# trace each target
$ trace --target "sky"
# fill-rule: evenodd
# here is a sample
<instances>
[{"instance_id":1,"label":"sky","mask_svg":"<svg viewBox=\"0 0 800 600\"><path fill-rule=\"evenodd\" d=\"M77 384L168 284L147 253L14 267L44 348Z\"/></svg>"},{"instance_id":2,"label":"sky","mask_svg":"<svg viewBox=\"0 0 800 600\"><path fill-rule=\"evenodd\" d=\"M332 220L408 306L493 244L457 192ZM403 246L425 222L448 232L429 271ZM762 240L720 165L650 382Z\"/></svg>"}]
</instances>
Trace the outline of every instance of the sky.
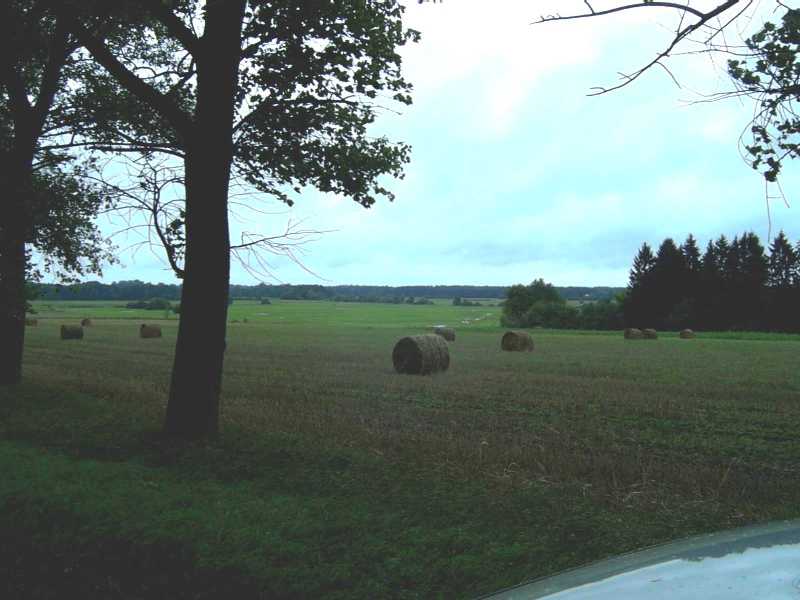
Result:
<instances>
[{"instance_id":1,"label":"sky","mask_svg":"<svg viewBox=\"0 0 800 600\"><path fill-rule=\"evenodd\" d=\"M291 209L269 199L259 205L264 213L247 213L231 221L234 240L244 231L275 235L292 223L303 229L323 231L298 248L298 264L281 257L266 256L270 271L257 278L233 261L231 283L292 283L389 285L440 284L508 285L543 278L554 285L625 286L632 259L644 241L656 247L668 236L681 243L690 232L704 245L710 239L754 230L764 244L782 228L793 242L800 240L800 212L792 204L800 191L797 164L787 164L781 182L786 201L743 161L739 140L752 115L753 105L737 100L698 103L703 94L730 89L723 62L699 55L678 57L668 63L680 87L662 70L654 69L630 86L603 96L587 96L593 86L616 84L620 70L629 72L648 61L669 39L674 16L669 10L642 8L633 14L579 21L534 24L541 14L583 9L579 0L454 0L422 5L407 0L406 25L422 32L422 41L402 49L405 77L414 84L414 105L382 114L370 133L409 143L414 149L403 180L385 180L397 199L364 209L349 199L305 189ZM176 281L161 258L144 248L135 253L125 249L138 240L117 235L121 264L106 268L102 281L132 279L167 283ZM756 27L763 15L739 26ZM102 222L104 232L114 227Z\"/></svg>"}]
</instances>

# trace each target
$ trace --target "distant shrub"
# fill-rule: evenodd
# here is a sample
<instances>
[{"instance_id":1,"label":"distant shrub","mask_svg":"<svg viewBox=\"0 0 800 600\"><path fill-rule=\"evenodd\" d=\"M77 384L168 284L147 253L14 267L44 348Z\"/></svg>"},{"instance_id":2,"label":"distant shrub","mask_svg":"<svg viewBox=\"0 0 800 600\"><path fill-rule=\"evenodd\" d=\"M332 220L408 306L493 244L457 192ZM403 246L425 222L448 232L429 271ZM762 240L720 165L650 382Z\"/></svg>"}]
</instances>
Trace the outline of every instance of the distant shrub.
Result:
<instances>
[{"instance_id":1,"label":"distant shrub","mask_svg":"<svg viewBox=\"0 0 800 600\"><path fill-rule=\"evenodd\" d=\"M263 305L270 305L271 303L270 299L265 297L260 300L260 304Z\"/></svg>"},{"instance_id":2,"label":"distant shrub","mask_svg":"<svg viewBox=\"0 0 800 600\"><path fill-rule=\"evenodd\" d=\"M130 302L125 305L125 308L130 309L157 310L168 310L172 309L172 305L170 301L162 298L156 298L146 301L140 301Z\"/></svg>"}]
</instances>

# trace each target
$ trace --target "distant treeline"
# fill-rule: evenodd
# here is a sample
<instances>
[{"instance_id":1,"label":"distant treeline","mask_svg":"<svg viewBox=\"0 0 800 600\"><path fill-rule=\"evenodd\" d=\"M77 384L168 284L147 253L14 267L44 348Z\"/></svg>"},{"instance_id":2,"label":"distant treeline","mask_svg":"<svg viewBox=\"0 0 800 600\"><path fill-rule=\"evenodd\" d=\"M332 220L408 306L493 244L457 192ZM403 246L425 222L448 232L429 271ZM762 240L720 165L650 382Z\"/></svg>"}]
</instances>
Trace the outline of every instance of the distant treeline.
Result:
<instances>
[{"instance_id":1,"label":"distant treeline","mask_svg":"<svg viewBox=\"0 0 800 600\"><path fill-rule=\"evenodd\" d=\"M261 284L252 286L232 285L230 292L231 298L242 299L279 298L284 299L377 302L407 302L408 298L421 299L450 299L458 297L468 299L496 299L505 298L508 286L371 286L349 285L330 286L314 285L272 285ZM180 284L154 284L133 280L105 284L97 282L89 282L65 286L53 284L41 284L36 287L39 299L52 300L122 300L131 301L157 298L180 300ZM600 287L563 287L556 288L564 299L592 301L610 298L624 288Z\"/></svg>"},{"instance_id":2,"label":"distant treeline","mask_svg":"<svg viewBox=\"0 0 800 600\"><path fill-rule=\"evenodd\" d=\"M694 238L691 234L679 248L672 239L665 239L654 255L647 243L643 244L634 261L624 305L625 323L630 326L675 329L686 327L708 330L758 330L800 332L800 242L793 247L782 231L775 237L767 254L757 235L747 232L729 241L724 235L708 243L702 255Z\"/></svg>"}]
</instances>

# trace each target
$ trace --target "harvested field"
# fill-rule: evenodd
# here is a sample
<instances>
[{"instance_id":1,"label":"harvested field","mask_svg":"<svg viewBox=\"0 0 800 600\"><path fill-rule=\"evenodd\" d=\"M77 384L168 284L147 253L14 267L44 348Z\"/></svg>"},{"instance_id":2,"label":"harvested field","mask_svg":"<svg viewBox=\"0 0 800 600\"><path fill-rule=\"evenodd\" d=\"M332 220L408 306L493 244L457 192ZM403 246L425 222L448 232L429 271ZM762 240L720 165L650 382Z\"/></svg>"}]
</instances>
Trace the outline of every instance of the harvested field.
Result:
<instances>
[{"instance_id":1,"label":"harvested field","mask_svg":"<svg viewBox=\"0 0 800 600\"><path fill-rule=\"evenodd\" d=\"M274 301L268 316L258 316L259 303L235 302L231 315L251 324L229 330L222 401L222 434L217 441L198 445L168 444L160 435L178 321L162 321L163 342L152 344L136 339L131 320L114 320L112 309L98 307L104 321L78 345L58 342L59 319L79 319L66 310L39 310L39 326L28 330L23 384L0 390L1 539L15 540L0 566L0 587L35 582L46 564L63 591L81 581L101 589L126 589L130 598L144 595L125 574L129 564L138 565L136 582L171 598L164 574L211 598L235 583L241 597L265 596L355 598L469 598L529 579L665 540L752 523L800 516L800 451L795 433L800 426L800 372L796 369L800 335L699 333L692 344L680 340L678 332L659 332L659 343L633 345L617 333L536 331L536 357L499 352L497 319L488 319L460 332L448 371L440 377L398 376L387 353L406 332L451 322L468 307L340 304ZM115 572L110 556L126 556Z\"/></svg>"}]
</instances>

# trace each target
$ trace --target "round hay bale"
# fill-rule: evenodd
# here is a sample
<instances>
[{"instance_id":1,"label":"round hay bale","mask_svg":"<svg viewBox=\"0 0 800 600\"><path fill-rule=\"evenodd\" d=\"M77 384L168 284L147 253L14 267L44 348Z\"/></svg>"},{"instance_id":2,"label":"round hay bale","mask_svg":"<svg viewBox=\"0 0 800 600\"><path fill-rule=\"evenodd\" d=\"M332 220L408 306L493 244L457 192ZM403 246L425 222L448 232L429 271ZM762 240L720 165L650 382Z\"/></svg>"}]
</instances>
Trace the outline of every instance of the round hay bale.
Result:
<instances>
[{"instance_id":1,"label":"round hay bale","mask_svg":"<svg viewBox=\"0 0 800 600\"><path fill-rule=\"evenodd\" d=\"M140 338L158 338L162 337L161 327L157 325L153 325L141 324L140 329Z\"/></svg>"},{"instance_id":2,"label":"round hay bale","mask_svg":"<svg viewBox=\"0 0 800 600\"><path fill-rule=\"evenodd\" d=\"M424 375L447 370L450 362L449 352L447 343L441 336L434 334L426 334L404 337L397 342L392 353L392 359L395 369L398 373Z\"/></svg>"},{"instance_id":3,"label":"round hay bale","mask_svg":"<svg viewBox=\"0 0 800 600\"><path fill-rule=\"evenodd\" d=\"M81 326L83 327L87 327L92 326L92 322L91 319L87 318L85 318L81 320Z\"/></svg>"},{"instance_id":4,"label":"round hay bale","mask_svg":"<svg viewBox=\"0 0 800 600\"><path fill-rule=\"evenodd\" d=\"M60 336L62 340L73 339L83 339L84 335L83 328L82 326L72 325L61 325L60 332Z\"/></svg>"},{"instance_id":5,"label":"round hay bale","mask_svg":"<svg viewBox=\"0 0 800 600\"><path fill-rule=\"evenodd\" d=\"M624 331L624 339L644 339L644 335L641 329L634 328L626 328Z\"/></svg>"},{"instance_id":6,"label":"round hay bale","mask_svg":"<svg viewBox=\"0 0 800 600\"><path fill-rule=\"evenodd\" d=\"M651 328L647 328L642 330L642 332L644 339L657 339L658 335L656 330Z\"/></svg>"},{"instance_id":7,"label":"round hay bale","mask_svg":"<svg viewBox=\"0 0 800 600\"><path fill-rule=\"evenodd\" d=\"M508 331L503 336L501 340L501 348L505 351L533 351L534 347L534 343L531 337L527 332L519 331Z\"/></svg>"},{"instance_id":8,"label":"round hay bale","mask_svg":"<svg viewBox=\"0 0 800 600\"><path fill-rule=\"evenodd\" d=\"M455 329L447 327L437 326L433 328L434 334L438 335L448 341L455 341L456 337Z\"/></svg>"},{"instance_id":9,"label":"round hay bale","mask_svg":"<svg viewBox=\"0 0 800 600\"><path fill-rule=\"evenodd\" d=\"M38 320L34 318L26 318L25 321L25 325L28 326L38 326Z\"/></svg>"},{"instance_id":10,"label":"round hay bale","mask_svg":"<svg viewBox=\"0 0 800 600\"><path fill-rule=\"evenodd\" d=\"M680 330L679 337L682 339L693 339L696 337L694 331L691 329L687 329Z\"/></svg>"}]
</instances>

